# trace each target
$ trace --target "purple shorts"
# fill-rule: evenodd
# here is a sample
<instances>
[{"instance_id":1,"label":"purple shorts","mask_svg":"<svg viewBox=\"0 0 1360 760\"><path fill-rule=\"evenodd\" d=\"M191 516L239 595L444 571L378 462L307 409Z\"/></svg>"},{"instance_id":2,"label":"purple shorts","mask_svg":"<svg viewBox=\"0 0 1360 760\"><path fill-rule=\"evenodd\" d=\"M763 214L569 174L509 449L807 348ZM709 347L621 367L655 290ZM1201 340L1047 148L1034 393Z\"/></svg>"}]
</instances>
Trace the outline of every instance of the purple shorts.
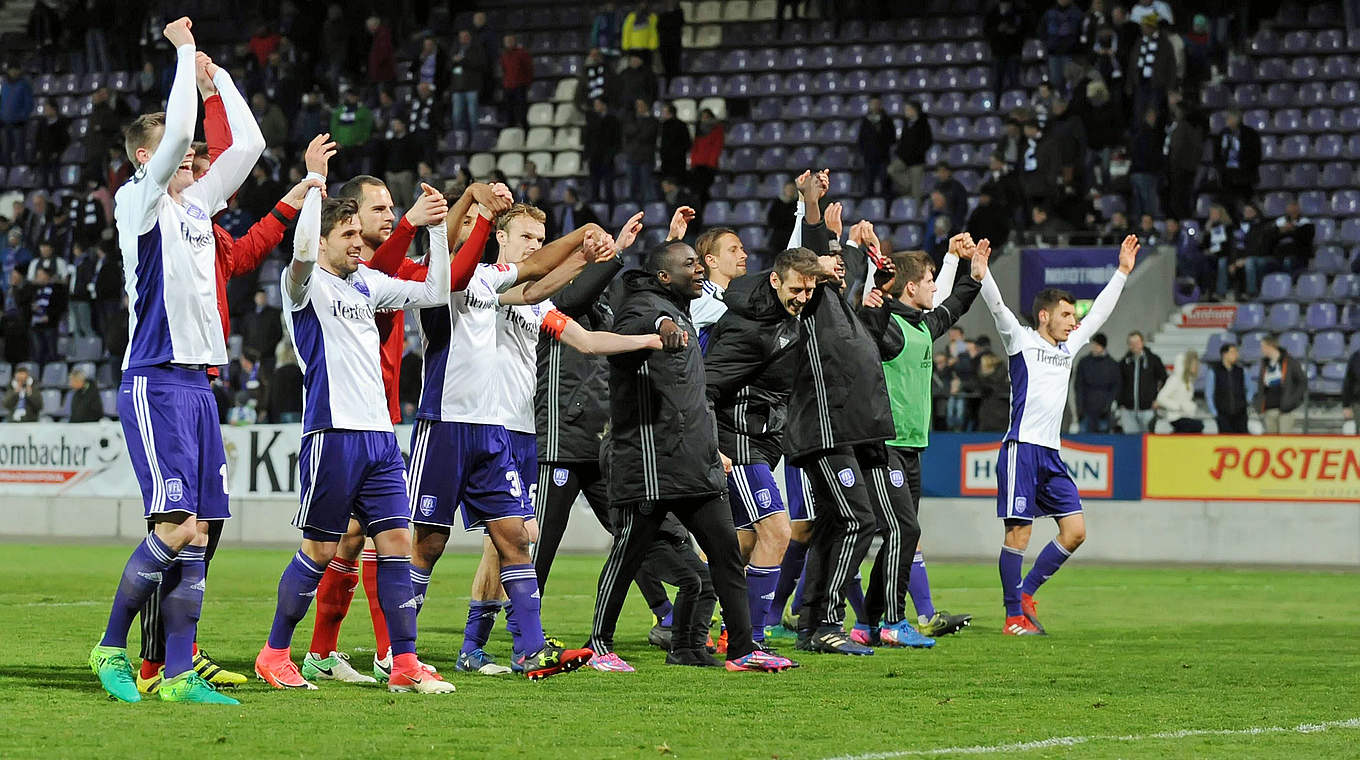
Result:
<instances>
[{"instance_id":1,"label":"purple shorts","mask_svg":"<svg viewBox=\"0 0 1360 760\"><path fill-rule=\"evenodd\" d=\"M322 430L303 437L299 452L301 505L291 524L317 540L339 540L347 531L351 516L360 521L369 535L376 535L386 530L409 527L410 513L404 462L395 434L391 432L335 430Z\"/></svg>"},{"instance_id":2,"label":"purple shorts","mask_svg":"<svg viewBox=\"0 0 1360 760\"><path fill-rule=\"evenodd\" d=\"M229 518L226 460L217 407L206 373L177 367L158 366L129 369L122 377L117 400L119 416L130 458L143 495L145 518L173 513L188 513L201 520L223 520Z\"/></svg>"},{"instance_id":3,"label":"purple shorts","mask_svg":"<svg viewBox=\"0 0 1360 760\"><path fill-rule=\"evenodd\" d=\"M735 465L727 477L734 525L738 529L753 529L754 524L773 514L786 511L772 471L766 463L744 465Z\"/></svg>"},{"instance_id":4,"label":"purple shorts","mask_svg":"<svg viewBox=\"0 0 1360 760\"><path fill-rule=\"evenodd\" d=\"M998 487L997 516L1002 519L1032 522L1037 516L1058 518L1083 512L1078 490L1057 450L1033 444L1006 440L1001 448L997 472Z\"/></svg>"},{"instance_id":5,"label":"purple shorts","mask_svg":"<svg viewBox=\"0 0 1360 760\"><path fill-rule=\"evenodd\" d=\"M539 472L537 450L537 439L535 434L507 430L511 449L511 454L520 478L521 495L528 513L526 519L534 517L535 513L533 507L536 496Z\"/></svg>"},{"instance_id":6,"label":"purple shorts","mask_svg":"<svg viewBox=\"0 0 1360 760\"><path fill-rule=\"evenodd\" d=\"M801 469L788 463L786 458L784 466L789 519L792 523L815 520L815 514L814 500L809 481Z\"/></svg>"},{"instance_id":7,"label":"purple shorts","mask_svg":"<svg viewBox=\"0 0 1360 760\"><path fill-rule=\"evenodd\" d=\"M485 522L514 517L530 519L535 515L516 460L527 456L526 447L534 447L532 457L536 463L536 446L533 435L511 433L499 425L418 420L412 434L410 492L414 523L452 528L455 512L461 507L465 529L471 531L480 528ZM516 447L515 435L528 439L526 443ZM536 467L531 471L536 479Z\"/></svg>"}]
</instances>

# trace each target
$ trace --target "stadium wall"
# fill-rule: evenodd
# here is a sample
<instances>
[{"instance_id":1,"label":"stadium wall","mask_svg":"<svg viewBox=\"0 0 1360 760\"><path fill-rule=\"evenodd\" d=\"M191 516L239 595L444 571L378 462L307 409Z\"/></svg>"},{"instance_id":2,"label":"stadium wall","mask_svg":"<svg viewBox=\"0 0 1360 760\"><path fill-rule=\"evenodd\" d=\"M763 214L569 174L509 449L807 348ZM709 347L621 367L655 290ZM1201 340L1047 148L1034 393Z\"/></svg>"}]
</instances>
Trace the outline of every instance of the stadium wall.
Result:
<instances>
[{"instance_id":1,"label":"stadium wall","mask_svg":"<svg viewBox=\"0 0 1360 760\"><path fill-rule=\"evenodd\" d=\"M1120 562L1274 564L1360 568L1360 436L1116 436L1072 436L1061 455L1083 494L1089 537L1080 554L1087 560ZM134 541L145 534L141 501L126 455L120 425L108 423L0 425L0 537L24 539ZM995 515L994 466L999 434L936 434L923 459L923 544L930 556L987 560L995 558L1000 534ZM296 509L297 427L293 425L224 427L233 515L223 534L228 544L294 545L299 534L289 523ZM609 539L582 503L563 542L564 551L603 552ZM450 543L458 550L479 550L480 535L455 531ZM1049 521L1040 521L1033 540L1038 546L1055 532ZM409 441L409 430L398 430L399 440Z\"/></svg>"}]
</instances>

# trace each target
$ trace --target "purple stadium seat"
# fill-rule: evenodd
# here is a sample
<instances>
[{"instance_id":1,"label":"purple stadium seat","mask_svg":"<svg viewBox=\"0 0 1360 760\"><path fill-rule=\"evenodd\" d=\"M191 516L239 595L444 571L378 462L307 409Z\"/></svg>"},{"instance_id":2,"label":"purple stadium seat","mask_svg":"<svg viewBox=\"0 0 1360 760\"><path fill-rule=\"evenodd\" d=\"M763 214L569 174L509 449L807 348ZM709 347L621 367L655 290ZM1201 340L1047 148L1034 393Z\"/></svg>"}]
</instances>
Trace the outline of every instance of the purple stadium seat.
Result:
<instances>
[{"instance_id":1,"label":"purple stadium seat","mask_svg":"<svg viewBox=\"0 0 1360 760\"><path fill-rule=\"evenodd\" d=\"M615 207L610 222L610 228L615 229L620 228L628 219L641 210L638 204L624 202L620 202Z\"/></svg>"},{"instance_id":2,"label":"purple stadium seat","mask_svg":"<svg viewBox=\"0 0 1360 760\"><path fill-rule=\"evenodd\" d=\"M1314 238L1316 244L1333 243L1339 242L1339 226L1336 220L1329 217L1320 217L1313 220L1315 229L1315 234Z\"/></svg>"},{"instance_id":3,"label":"purple stadium seat","mask_svg":"<svg viewBox=\"0 0 1360 760\"><path fill-rule=\"evenodd\" d=\"M990 58L990 52L985 43L977 40L969 41L957 47L957 58L960 62L973 64L987 62Z\"/></svg>"},{"instance_id":4,"label":"purple stadium seat","mask_svg":"<svg viewBox=\"0 0 1360 760\"><path fill-rule=\"evenodd\" d=\"M1338 324L1337 306L1331 303L1315 302L1308 305L1305 320L1305 325L1308 330L1315 333L1324 330L1334 329Z\"/></svg>"},{"instance_id":5,"label":"purple stadium seat","mask_svg":"<svg viewBox=\"0 0 1360 760\"><path fill-rule=\"evenodd\" d=\"M742 70L746 68L746 53L742 51L730 51L721 59L716 51L704 50L694 54L687 67L689 71L700 74L721 71Z\"/></svg>"},{"instance_id":6,"label":"purple stadium seat","mask_svg":"<svg viewBox=\"0 0 1360 760\"><path fill-rule=\"evenodd\" d=\"M757 188L757 190L753 197L758 200L767 200L778 196L786 182L792 181L791 175L787 173L779 173L775 174L767 174Z\"/></svg>"},{"instance_id":7,"label":"purple stadium seat","mask_svg":"<svg viewBox=\"0 0 1360 760\"><path fill-rule=\"evenodd\" d=\"M1297 30L1287 33L1280 41L1280 51L1293 54L1301 54L1309 51L1312 47L1312 35L1310 31Z\"/></svg>"},{"instance_id":8,"label":"purple stadium seat","mask_svg":"<svg viewBox=\"0 0 1360 760\"><path fill-rule=\"evenodd\" d=\"M1330 211L1326 194L1321 191L1308 191L1299 194L1298 199L1302 213L1310 217L1325 215ZM1309 186L1316 186L1317 182L1316 165L1305 165L1313 168L1311 174L1313 181Z\"/></svg>"},{"instance_id":9,"label":"purple stadium seat","mask_svg":"<svg viewBox=\"0 0 1360 760\"><path fill-rule=\"evenodd\" d=\"M1000 103L1000 111L1007 112L1023 107L1027 104L1027 99L1024 92L1017 90L1010 90L1003 93Z\"/></svg>"},{"instance_id":10,"label":"purple stadium seat","mask_svg":"<svg viewBox=\"0 0 1360 760\"><path fill-rule=\"evenodd\" d=\"M868 84L873 91L880 92L886 92L900 89L903 85L901 77L901 72L891 69L881 69L873 74Z\"/></svg>"},{"instance_id":11,"label":"purple stadium seat","mask_svg":"<svg viewBox=\"0 0 1360 760\"><path fill-rule=\"evenodd\" d=\"M1321 65L1321 77L1330 80L1348 79L1354 77L1356 73L1356 68L1350 56L1334 55L1326 58ZM1308 59L1313 61L1316 65L1315 59Z\"/></svg>"},{"instance_id":12,"label":"purple stadium seat","mask_svg":"<svg viewBox=\"0 0 1360 760\"><path fill-rule=\"evenodd\" d=\"M1360 219L1346 219L1342 223L1339 229L1339 234L1338 239L1343 243L1349 245L1360 245ZM1331 236L1323 237L1321 234L1315 234L1315 239L1322 240L1330 240ZM1320 233L1320 225L1315 224L1315 228Z\"/></svg>"},{"instance_id":13,"label":"purple stadium seat","mask_svg":"<svg viewBox=\"0 0 1360 760\"><path fill-rule=\"evenodd\" d=\"M1346 358L1347 354L1345 338L1342 332L1335 330L1320 332L1315 336L1311 352L1307 354L1312 360L1320 362L1329 362ZM1295 353L1291 348L1290 353L1295 356L1304 356L1304 353Z\"/></svg>"},{"instance_id":14,"label":"purple stadium seat","mask_svg":"<svg viewBox=\"0 0 1360 760\"><path fill-rule=\"evenodd\" d=\"M965 70L964 75L964 89L971 90L990 89L991 81L990 69L986 66L973 66Z\"/></svg>"},{"instance_id":15,"label":"purple stadium seat","mask_svg":"<svg viewBox=\"0 0 1360 760\"><path fill-rule=\"evenodd\" d=\"M707 225L722 226L727 224L731 215L731 207L727 201L716 201L711 201L704 208L704 217L703 221Z\"/></svg>"},{"instance_id":16,"label":"purple stadium seat","mask_svg":"<svg viewBox=\"0 0 1360 760\"><path fill-rule=\"evenodd\" d=\"M1042 60L1044 52L1042 42L1034 37L1027 37L1024 42L1022 48L1022 61L1029 62Z\"/></svg>"},{"instance_id":17,"label":"purple stadium seat","mask_svg":"<svg viewBox=\"0 0 1360 760\"><path fill-rule=\"evenodd\" d=\"M965 96L959 92L948 92L941 95L934 102L933 106L930 110L931 115L939 117L961 113L964 109L966 102Z\"/></svg>"},{"instance_id":18,"label":"purple stadium seat","mask_svg":"<svg viewBox=\"0 0 1360 760\"><path fill-rule=\"evenodd\" d=\"M1296 88L1293 84L1277 83L1268 86L1263 99L1265 106L1272 108L1285 108L1294 106L1296 98Z\"/></svg>"},{"instance_id":19,"label":"purple stadium seat","mask_svg":"<svg viewBox=\"0 0 1360 760\"><path fill-rule=\"evenodd\" d=\"M738 122L728 127L725 134L725 142L728 147L738 147L755 144L756 136L755 127L749 122Z\"/></svg>"},{"instance_id":20,"label":"purple stadium seat","mask_svg":"<svg viewBox=\"0 0 1360 760\"><path fill-rule=\"evenodd\" d=\"M740 225L751 225L764 223L766 215L765 207L767 203L758 199L742 201L736 204L729 219L729 224ZM707 223L707 211L705 211L705 222Z\"/></svg>"},{"instance_id":21,"label":"purple stadium seat","mask_svg":"<svg viewBox=\"0 0 1360 760\"><path fill-rule=\"evenodd\" d=\"M1265 307L1262 303L1248 302L1237 306L1235 316L1231 326L1232 330L1237 333L1261 329L1265 321Z\"/></svg>"},{"instance_id":22,"label":"purple stadium seat","mask_svg":"<svg viewBox=\"0 0 1360 760\"><path fill-rule=\"evenodd\" d=\"M908 250L919 249L922 243L922 232L919 224L909 223L896 226L890 239L895 250Z\"/></svg>"},{"instance_id":23,"label":"purple stadium seat","mask_svg":"<svg viewBox=\"0 0 1360 760\"><path fill-rule=\"evenodd\" d=\"M928 69L913 68L901 73L899 77L899 83L902 89L914 92L920 92L931 88L931 73Z\"/></svg>"},{"instance_id":24,"label":"purple stadium seat","mask_svg":"<svg viewBox=\"0 0 1360 760\"><path fill-rule=\"evenodd\" d=\"M946 161L951 167L958 168L971 165L973 162L972 146L968 144L955 144L948 147Z\"/></svg>"},{"instance_id":25,"label":"purple stadium seat","mask_svg":"<svg viewBox=\"0 0 1360 760\"><path fill-rule=\"evenodd\" d=\"M769 229L763 226L746 226L738 229L738 235L744 245L748 251L757 250L766 250L768 247Z\"/></svg>"},{"instance_id":26,"label":"purple stadium seat","mask_svg":"<svg viewBox=\"0 0 1360 760\"><path fill-rule=\"evenodd\" d=\"M1277 217L1283 215L1286 206L1290 200L1289 194L1280 192L1266 194L1263 199L1262 208L1263 213L1268 217Z\"/></svg>"},{"instance_id":27,"label":"purple stadium seat","mask_svg":"<svg viewBox=\"0 0 1360 760\"><path fill-rule=\"evenodd\" d=\"M1272 135L1261 135L1262 158L1266 161L1272 161L1281 159L1280 152L1279 143L1276 137ZM1206 143L1202 161L1207 162L1212 158L1212 146ZM1222 121L1219 124L1220 132L1222 127Z\"/></svg>"},{"instance_id":28,"label":"purple stadium seat","mask_svg":"<svg viewBox=\"0 0 1360 760\"><path fill-rule=\"evenodd\" d=\"M1360 275L1349 273L1338 274L1333 280L1328 295L1329 299L1336 302L1343 302L1360 298ZM1356 314L1360 316L1360 309L1352 309Z\"/></svg>"},{"instance_id":29,"label":"purple stadium seat","mask_svg":"<svg viewBox=\"0 0 1360 760\"><path fill-rule=\"evenodd\" d=\"M990 143L996 141L1002 132L1003 126L1001 119L994 116L984 116L974 120L967 136L970 141L985 143Z\"/></svg>"},{"instance_id":30,"label":"purple stadium seat","mask_svg":"<svg viewBox=\"0 0 1360 760\"><path fill-rule=\"evenodd\" d=\"M1300 331L1290 331L1279 334L1279 341L1280 347L1286 350L1294 357L1303 357L1308 356L1309 338L1307 333Z\"/></svg>"},{"instance_id":31,"label":"purple stadium seat","mask_svg":"<svg viewBox=\"0 0 1360 760\"><path fill-rule=\"evenodd\" d=\"M812 140L816 132L817 126L816 122L808 120L801 120L789 124L784 133L784 138L779 142L786 142L793 145L801 145L806 144Z\"/></svg>"},{"instance_id":32,"label":"purple stadium seat","mask_svg":"<svg viewBox=\"0 0 1360 760\"><path fill-rule=\"evenodd\" d=\"M1270 131L1289 134L1300 131L1303 124L1303 118L1301 112L1293 107L1275 111L1274 115L1266 129Z\"/></svg>"},{"instance_id":33,"label":"purple stadium seat","mask_svg":"<svg viewBox=\"0 0 1360 760\"><path fill-rule=\"evenodd\" d=\"M886 205L883 199L874 197L861 200L857 208L857 213L860 218L869 220L876 223L880 223L888 217Z\"/></svg>"},{"instance_id":34,"label":"purple stadium seat","mask_svg":"<svg viewBox=\"0 0 1360 760\"><path fill-rule=\"evenodd\" d=\"M834 72L824 71L811 78L810 82L809 91L817 94L843 92L849 89L844 87L840 77Z\"/></svg>"},{"instance_id":35,"label":"purple stadium seat","mask_svg":"<svg viewBox=\"0 0 1360 760\"><path fill-rule=\"evenodd\" d=\"M25 166L15 166L10 168L8 179L8 183L12 186L24 189L32 189L38 186L38 180L36 174L31 167Z\"/></svg>"},{"instance_id":36,"label":"purple stadium seat","mask_svg":"<svg viewBox=\"0 0 1360 760\"><path fill-rule=\"evenodd\" d=\"M1239 347L1241 360L1245 363L1249 364L1253 364L1260 361L1262 356L1260 341L1267 333L1261 332L1254 333L1245 333L1239 337Z\"/></svg>"},{"instance_id":37,"label":"purple stadium seat","mask_svg":"<svg viewBox=\"0 0 1360 760\"><path fill-rule=\"evenodd\" d=\"M1346 140L1342 156L1351 159L1360 159L1360 134L1351 134Z\"/></svg>"},{"instance_id":38,"label":"purple stadium seat","mask_svg":"<svg viewBox=\"0 0 1360 760\"><path fill-rule=\"evenodd\" d=\"M1262 163L1259 168L1259 182L1257 187L1258 191L1267 191L1279 189L1284 186L1285 166L1278 163ZM1197 216L1204 217L1207 213L1207 206L1204 211L1197 211Z\"/></svg>"},{"instance_id":39,"label":"purple stadium seat","mask_svg":"<svg viewBox=\"0 0 1360 760\"><path fill-rule=\"evenodd\" d=\"M1274 303L1267 313L1265 325L1267 329L1278 332L1296 328L1300 321L1300 309L1298 303L1288 302Z\"/></svg>"},{"instance_id":40,"label":"purple stadium seat","mask_svg":"<svg viewBox=\"0 0 1360 760\"><path fill-rule=\"evenodd\" d=\"M939 129L934 131L937 140L952 142L966 140L972 123L965 117L951 117L944 120Z\"/></svg>"},{"instance_id":41,"label":"purple stadium seat","mask_svg":"<svg viewBox=\"0 0 1360 760\"><path fill-rule=\"evenodd\" d=\"M836 48L828 46L819 46L809 51L806 60L806 65L814 69L831 68L839 66ZM862 51L864 46L853 46L858 48Z\"/></svg>"},{"instance_id":42,"label":"purple stadium seat","mask_svg":"<svg viewBox=\"0 0 1360 760\"><path fill-rule=\"evenodd\" d=\"M761 125L755 134L752 143L756 145L767 145L782 144L785 140L785 123L778 121L767 121Z\"/></svg>"},{"instance_id":43,"label":"purple stadium seat","mask_svg":"<svg viewBox=\"0 0 1360 760\"><path fill-rule=\"evenodd\" d=\"M912 43L900 49L899 64L903 63L918 66L928 64L929 60L930 50L928 46L917 43Z\"/></svg>"},{"instance_id":44,"label":"purple stadium seat","mask_svg":"<svg viewBox=\"0 0 1360 760\"><path fill-rule=\"evenodd\" d=\"M1318 135L1313 142L1312 155L1317 158L1324 159L1336 159L1342 157L1345 152L1345 145L1341 135L1335 134Z\"/></svg>"},{"instance_id":45,"label":"purple stadium seat","mask_svg":"<svg viewBox=\"0 0 1360 760\"><path fill-rule=\"evenodd\" d=\"M724 164L729 170L739 172L755 172L762 164L762 154L759 149L752 147L743 147L728 151ZM775 146L766 150L785 151L782 147Z\"/></svg>"},{"instance_id":46,"label":"purple stadium seat","mask_svg":"<svg viewBox=\"0 0 1360 760\"><path fill-rule=\"evenodd\" d=\"M1253 82L1249 82L1237 85L1234 89L1232 99L1235 105L1239 108L1245 109L1257 107L1261 104L1263 97L1260 85Z\"/></svg>"},{"instance_id":47,"label":"purple stadium seat","mask_svg":"<svg viewBox=\"0 0 1360 760\"><path fill-rule=\"evenodd\" d=\"M850 173L844 172L840 172L831 174L830 196L835 197L844 197L850 195L852 191L852 177Z\"/></svg>"},{"instance_id":48,"label":"purple stadium seat","mask_svg":"<svg viewBox=\"0 0 1360 760\"><path fill-rule=\"evenodd\" d=\"M817 165L835 170L845 170L852 167L852 158L848 147L843 145L834 145L824 150L817 159Z\"/></svg>"},{"instance_id":49,"label":"purple stadium seat","mask_svg":"<svg viewBox=\"0 0 1360 760\"><path fill-rule=\"evenodd\" d=\"M805 51L801 48L791 48L785 49L780 56L777 66L778 70L794 71L806 68L807 64Z\"/></svg>"},{"instance_id":50,"label":"purple stadium seat","mask_svg":"<svg viewBox=\"0 0 1360 760\"><path fill-rule=\"evenodd\" d=\"M795 72L785 77L780 85L780 92L789 95L807 94L812 92L812 78L807 73L801 72Z\"/></svg>"},{"instance_id":51,"label":"purple stadium seat","mask_svg":"<svg viewBox=\"0 0 1360 760\"><path fill-rule=\"evenodd\" d=\"M758 176L753 174L738 174L727 184L725 196L730 199L742 199L756 197L758 193Z\"/></svg>"},{"instance_id":52,"label":"purple stadium seat","mask_svg":"<svg viewBox=\"0 0 1360 760\"><path fill-rule=\"evenodd\" d=\"M1306 82L1298 87L1296 98L1297 104L1304 107L1325 106L1331 103L1328 87L1324 82Z\"/></svg>"},{"instance_id":53,"label":"purple stadium seat","mask_svg":"<svg viewBox=\"0 0 1360 760\"><path fill-rule=\"evenodd\" d=\"M1262 29L1255 34L1250 41L1250 49L1253 55L1271 55L1279 51L1280 42L1274 31L1267 29Z\"/></svg>"},{"instance_id":54,"label":"purple stadium seat","mask_svg":"<svg viewBox=\"0 0 1360 760\"><path fill-rule=\"evenodd\" d=\"M832 120L823 123L811 139L821 144L832 144L848 142L852 139L851 130L847 128L846 123L839 120Z\"/></svg>"},{"instance_id":55,"label":"purple stadium seat","mask_svg":"<svg viewBox=\"0 0 1360 760\"><path fill-rule=\"evenodd\" d=\"M757 171L763 169L780 169L785 167L789 160L789 151L786 147L779 145L767 147L749 166L737 165L737 170Z\"/></svg>"},{"instance_id":56,"label":"purple stadium seat","mask_svg":"<svg viewBox=\"0 0 1360 760\"><path fill-rule=\"evenodd\" d=\"M720 60L717 66L717 71L732 72L747 71L751 69L751 59L753 54L741 49L734 49L726 52Z\"/></svg>"},{"instance_id":57,"label":"purple stadium seat","mask_svg":"<svg viewBox=\"0 0 1360 760\"><path fill-rule=\"evenodd\" d=\"M1330 52L1342 50L1345 46L1344 34L1342 30L1336 29L1319 30L1315 33L1313 41L1313 50L1320 52Z\"/></svg>"},{"instance_id":58,"label":"purple stadium seat","mask_svg":"<svg viewBox=\"0 0 1360 760\"><path fill-rule=\"evenodd\" d=\"M672 99L681 98L693 97L694 93L694 82L692 78L687 76L675 76L669 81L667 92L668 97Z\"/></svg>"},{"instance_id":59,"label":"purple stadium seat","mask_svg":"<svg viewBox=\"0 0 1360 760\"><path fill-rule=\"evenodd\" d=\"M1289 275L1282 273L1273 273L1266 276L1263 280L1261 286L1260 300L1267 303L1282 301L1290 297L1291 283Z\"/></svg>"},{"instance_id":60,"label":"purple stadium seat","mask_svg":"<svg viewBox=\"0 0 1360 760\"><path fill-rule=\"evenodd\" d=\"M695 84L693 97L699 98L708 97L716 97L720 95L723 84L723 78L717 75L706 75Z\"/></svg>"},{"instance_id":61,"label":"purple stadium seat","mask_svg":"<svg viewBox=\"0 0 1360 760\"><path fill-rule=\"evenodd\" d=\"M1334 162L1324 165L1319 181L1322 187L1333 188L1351 187L1354 183L1354 173L1349 163ZM1335 202L1332 208L1336 208Z\"/></svg>"},{"instance_id":62,"label":"purple stadium seat","mask_svg":"<svg viewBox=\"0 0 1360 760\"><path fill-rule=\"evenodd\" d=\"M1327 285L1327 275L1315 272L1309 272L1299 276L1295 284L1294 297L1297 301L1306 302L1318 301L1325 296Z\"/></svg>"},{"instance_id":63,"label":"purple stadium seat","mask_svg":"<svg viewBox=\"0 0 1360 760\"><path fill-rule=\"evenodd\" d=\"M1262 109L1253 109L1244 112L1242 118L1244 123L1259 131L1271 131L1270 121L1271 117L1269 111Z\"/></svg>"},{"instance_id":64,"label":"purple stadium seat","mask_svg":"<svg viewBox=\"0 0 1360 760\"><path fill-rule=\"evenodd\" d=\"M1308 80L1317 76L1321 67L1317 59L1311 56L1306 56L1293 59L1289 66L1289 71L1288 76L1296 80Z\"/></svg>"},{"instance_id":65,"label":"purple stadium seat","mask_svg":"<svg viewBox=\"0 0 1360 760\"><path fill-rule=\"evenodd\" d=\"M1258 60L1254 68L1254 78L1258 81L1264 81L1268 82L1281 80L1286 78L1286 65L1282 59L1276 58L1267 58ZM1248 77L1241 77L1245 79Z\"/></svg>"},{"instance_id":66,"label":"purple stadium seat","mask_svg":"<svg viewBox=\"0 0 1360 760\"><path fill-rule=\"evenodd\" d=\"M752 109L752 116L754 120L763 122L768 120L780 118L784 107L782 99L771 97L756 99Z\"/></svg>"},{"instance_id":67,"label":"purple stadium seat","mask_svg":"<svg viewBox=\"0 0 1360 760\"><path fill-rule=\"evenodd\" d=\"M896 224L913 221L916 221L916 203L911 199L905 196L901 196L893 200L891 205L888 210L886 217L886 221Z\"/></svg>"},{"instance_id":68,"label":"purple stadium seat","mask_svg":"<svg viewBox=\"0 0 1360 760\"><path fill-rule=\"evenodd\" d=\"M1347 106L1353 104L1360 93L1360 84L1354 81L1340 81L1332 84L1329 91L1328 102L1336 106ZM1344 110L1341 115L1344 120L1345 117Z\"/></svg>"},{"instance_id":69,"label":"purple stadium seat","mask_svg":"<svg viewBox=\"0 0 1360 760\"><path fill-rule=\"evenodd\" d=\"M759 95L772 95L781 93L781 82L780 77L776 74L768 73L758 76L752 83L754 94Z\"/></svg>"},{"instance_id":70,"label":"purple stadium seat","mask_svg":"<svg viewBox=\"0 0 1360 760\"><path fill-rule=\"evenodd\" d=\"M1216 110L1225 108L1227 106L1229 95L1225 86L1221 84L1210 84L1205 86L1201 96L1202 103L1206 108Z\"/></svg>"},{"instance_id":71,"label":"purple stadium seat","mask_svg":"<svg viewBox=\"0 0 1360 760\"><path fill-rule=\"evenodd\" d=\"M742 98L749 97L753 92L753 81L749 74L738 74L726 77L722 86L722 96L725 98Z\"/></svg>"},{"instance_id":72,"label":"purple stadium seat","mask_svg":"<svg viewBox=\"0 0 1360 760\"><path fill-rule=\"evenodd\" d=\"M852 92L861 91L869 88L870 84L870 72L862 69L858 69L847 72L840 80L839 89L843 91L848 91Z\"/></svg>"},{"instance_id":73,"label":"purple stadium seat","mask_svg":"<svg viewBox=\"0 0 1360 760\"><path fill-rule=\"evenodd\" d=\"M1325 132L1334 129L1338 121L1336 112L1328 108L1314 108L1309 111L1305 118L1305 130L1311 132Z\"/></svg>"},{"instance_id":74,"label":"purple stadium seat","mask_svg":"<svg viewBox=\"0 0 1360 760\"><path fill-rule=\"evenodd\" d=\"M827 168L817 164L817 157L818 147L814 145L803 145L796 148L789 157L790 166L813 169Z\"/></svg>"},{"instance_id":75,"label":"purple stadium seat","mask_svg":"<svg viewBox=\"0 0 1360 760\"><path fill-rule=\"evenodd\" d=\"M1308 163L1299 163L1289 167L1283 178L1283 186L1290 189L1299 189L1316 187L1319 179L1319 171L1316 164ZM1314 214L1317 212L1304 212Z\"/></svg>"},{"instance_id":76,"label":"purple stadium seat","mask_svg":"<svg viewBox=\"0 0 1360 760\"><path fill-rule=\"evenodd\" d=\"M947 67L937 71L932 84L932 89L939 90L958 90L962 88L964 83L964 74L961 69L954 67Z\"/></svg>"}]
</instances>

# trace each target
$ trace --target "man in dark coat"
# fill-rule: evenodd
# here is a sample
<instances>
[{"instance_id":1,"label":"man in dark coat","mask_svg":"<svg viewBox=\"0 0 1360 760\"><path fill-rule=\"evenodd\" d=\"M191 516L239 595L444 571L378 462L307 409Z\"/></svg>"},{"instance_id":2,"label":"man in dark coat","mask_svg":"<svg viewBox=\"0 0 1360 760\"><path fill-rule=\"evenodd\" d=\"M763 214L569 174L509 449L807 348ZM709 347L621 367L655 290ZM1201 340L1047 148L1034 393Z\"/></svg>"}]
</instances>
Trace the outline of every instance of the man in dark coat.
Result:
<instances>
[{"instance_id":1,"label":"man in dark coat","mask_svg":"<svg viewBox=\"0 0 1360 760\"><path fill-rule=\"evenodd\" d=\"M868 112L859 123L857 142L864 169L864 190L867 195L879 195L885 198L892 198L892 193L887 174L887 167L892 147L896 139L896 129L892 119L883 109L882 102L878 96L874 96L869 99Z\"/></svg>"},{"instance_id":2,"label":"man in dark coat","mask_svg":"<svg viewBox=\"0 0 1360 760\"><path fill-rule=\"evenodd\" d=\"M1107 336L1103 333L1097 333L1092 337L1090 353L1078 363L1075 372L1075 390L1077 402L1077 410L1082 433L1107 433L1111 431L1113 404L1118 395L1121 381L1120 367L1107 352Z\"/></svg>"}]
</instances>

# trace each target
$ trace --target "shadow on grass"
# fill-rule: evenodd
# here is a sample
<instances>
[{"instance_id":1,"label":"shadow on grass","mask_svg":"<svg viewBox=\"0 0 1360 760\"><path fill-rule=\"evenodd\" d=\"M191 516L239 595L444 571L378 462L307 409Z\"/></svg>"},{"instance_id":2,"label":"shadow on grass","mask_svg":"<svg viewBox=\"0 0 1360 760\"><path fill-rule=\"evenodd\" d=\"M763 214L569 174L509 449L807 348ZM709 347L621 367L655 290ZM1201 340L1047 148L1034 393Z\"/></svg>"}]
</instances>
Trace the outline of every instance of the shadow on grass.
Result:
<instances>
[{"instance_id":1,"label":"shadow on grass","mask_svg":"<svg viewBox=\"0 0 1360 760\"><path fill-rule=\"evenodd\" d=\"M25 665L21 667L0 666L0 684L6 684L11 687L21 687L27 685L83 691L100 688L99 681L87 665Z\"/></svg>"}]
</instances>

